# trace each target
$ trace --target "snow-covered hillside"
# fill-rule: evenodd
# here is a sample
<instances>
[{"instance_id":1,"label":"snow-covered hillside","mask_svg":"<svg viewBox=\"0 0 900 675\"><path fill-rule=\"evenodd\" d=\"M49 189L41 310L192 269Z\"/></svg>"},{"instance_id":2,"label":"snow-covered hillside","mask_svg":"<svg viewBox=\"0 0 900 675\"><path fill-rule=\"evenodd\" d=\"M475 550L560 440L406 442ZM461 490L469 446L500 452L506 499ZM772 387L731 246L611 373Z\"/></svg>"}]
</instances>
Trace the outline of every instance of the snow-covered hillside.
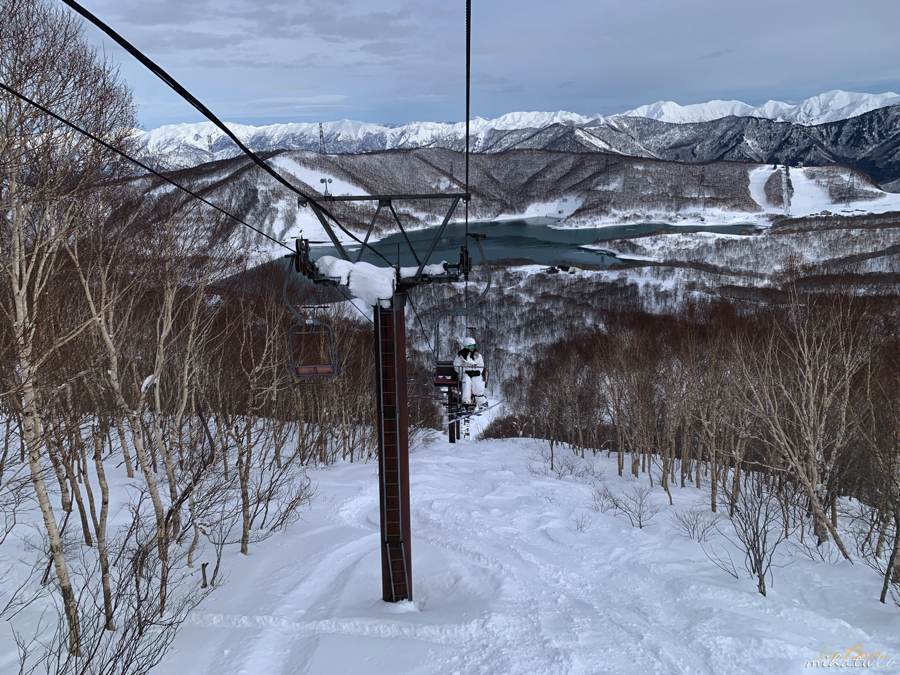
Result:
<instances>
[{"instance_id":1,"label":"snow-covered hillside","mask_svg":"<svg viewBox=\"0 0 900 675\"><path fill-rule=\"evenodd\" d=\"M404 125L391 125L342 120L322 123L326 149L330 152L355 152L451 145L455 142L464 144L466 123L417 122ZM239 151L223 132L210 122L168 125L146 132L137 132L137 138L145 153L165 164L186 166L238 155ZM259 152L281 149L319 149L319 123L291 123L257 127L229 122L228 127L244 144ZM495 119L474 118L470 124L470 133L476 148L493 132L544 128L554 124L581 126L604 118L600 116L590 117L561 111L553 113L536 112L507 114Z\"/></svg>"},{"instance_id":2,"label":"snow-covered hillside","mask_svg":"<svg viewBox=\"0 0 900 675\"><path fill-rule=\"evenodd\" d=\"M782 165L721 162L701 166L581 153L540 152L477 155L472 161L471 174L478 191L469 211L472 220L500 220L555 215L554 228L595 228L639 222L697 226L743 224L767 227L776 217L809 217L827 212L845 216L900 211L900 194L886 193L864 175L846 167L813 167L785 169ZM449 171L459 156L441 149L425 149L402 153L322 156L311 152L288 152L271 159L273 167L307 191L322 193L321 179L331 180L330 192L337 195L420 193L458 189ZM295 197L258 173L242 172L240 162L229 166L207 165L198 171L204 181L247 196L248 216L256 226L289 245L294 237L303 236L318 243L331 241L311 209L297 207ZM426 213L400 201L395 208L406 215L408 230L438 225L446 214L443 207ZM374 215L375 206L361 202L346 218L358 234L364 234ZM271 241L247 241L266 254L274 253ZM380 221L386 229L373 234L375 240L396 229L391 221ZM345 245L353 240L338 230L335 234ZM558 177L551 182L544 178L548 173ZM235 172L233 182L226 172Z\"/></svg>"},{"instance_id":3,"label":"snow-covered hillside","mask_svg":"<svg viewBox=\"0 0 900 675\"><path fill-rule=\"evenodd\" d=\"M156 672L160 675L306 674L582 675L587 673L728 675L802 673L823 654L854 649L885 654L879 672L896 672L900 662L900 615L892 605L879 605L880 576L865 566L814 561L786 543L779 551L768 597L761 596L747 574L735 580L709 561L699 543L679 536L673 516L709 500L706 490L673 489L674 507L657 486L650 495L660 512L640 530L624 517L591 509L593 489L603 484L623 495L649 485L648 477L618 479L614 460L589 460L572 475L554 476L540 456L548 450L541 442L521 439L451 444L440 442L413 451L410 460L414 602L391 605L380 600L379 510L376 465L347 463L310 472L320 491L313 508L284 534L253 547L248 557L231 553L225 562L230 576L193 614ZM557 463L566 451L557 449Z\"/></svg>"},{"instance_id":4,"label":"snow-covered hillside","mask_svg":"<svg viewBox=\"0 0 900 675\"><path fill-rule=\"evenodd\" d=\"M842 167L820 168L794 168L785 175L784 167L765 165L748 165L749 189L750 197L762 213L690 208L675 214L659 214L662 222L683 223L687 222L710 223L724 223L745 220L765 225L767 217L785 215L801 218L822 214L853 215L878 214L900 210L900 194L884 192L857 174Z\"/></svg>"}]
</instances>

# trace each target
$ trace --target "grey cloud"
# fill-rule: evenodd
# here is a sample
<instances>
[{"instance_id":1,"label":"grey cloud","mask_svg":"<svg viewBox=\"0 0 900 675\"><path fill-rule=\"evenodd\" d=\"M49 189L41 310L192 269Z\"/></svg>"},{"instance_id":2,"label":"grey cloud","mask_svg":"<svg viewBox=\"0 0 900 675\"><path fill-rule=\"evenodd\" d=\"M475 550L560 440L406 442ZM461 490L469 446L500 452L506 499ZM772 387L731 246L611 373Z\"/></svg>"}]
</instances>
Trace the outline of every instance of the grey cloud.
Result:
<instances>
[{"instance_id":1,"label":"grey cloud","mask_svg":"<svg viewBox=\"0 0 900 675\"><path fill-rule=\"evenodd\" d=\"M510 80L505 77L482 71L473 69L471 76L473 82L482 85L500 85L509 84Z\"/></svg>"},{"instance_id":2,"label":"grey cloud","mask_svg":"<svg viewBox=\"0 0 900 675\"><path fill-rule=\"evenodd\" d=\"M308 22L316 34L348 40L368 40L376 38L386 39L412 36L416 31L415 25L409 22L409 17L401 13L373 12L361 17L344 17L329 21L317 20Z\"/></svg>"},{"instance_id":3,"label":"grey cloud","mask_svg":"<svg viewBox=\"0 0 900 675\"><path fill-rule=\"evenodd\" d=\"M94 12L102 17L114 17L124 23L139 26L152 26L183 25L214 16L213 9L209 0L172 0L161 2L111 2L107 4L104 13Z\"/></svg>"},{"instance_id":4,"label":"grey cloud","mask_svg":"<svg viewBox=\"0 0 900 675\"><path fill-rule=\"evenodd\" d=\"M452 97L445 94L426 94L422 95L405 97L398 97L398 100L410 103L429 103L446 101Z\"/></svg>"},{"instance_id":5,"label":"grey cloud","mask_svg":"<svg viewBox=\"0 0 900 675\"><path fill-rule=\"evenodd\" d=\"M417 30L415 24L405 12L373 11L351 15L343 14L332 6L324 7L315 11L293 11L265 6L261 7L252 6L240 11L229 12L229 16L242 22L243 29L256 35L283 38L292 38L304 36L339 42L363 41L413 36Z\"/></svg>"},{"instance_id":6,"label":"grey cloud","mask_svg":"<svg viewBox=\"0 0 900 675\"><path fill-rule=\"evenodd\" d=\"M893 34L900 23L900 1L876 0L858 7L843 0L755 0L753 4L706 0L672 4L671 0L601 3L592 0L569 0L551 16L543 0L496 0L473 4L472 113L488 117L518 110L569 110L586 114L610 114L662 99L684 104L731 98L758 105L769 99L798 100L835 88L878 93L900 89L895 65L900 58L900 45ZM265 109L258 113L238 102L279 98L284 91L297 92L296 83L315 83L348 96L340 113L369 121L429 119L462 119L464 60L464 6L440 0L84 0L88 8L125 35L177 76L203 84L212 99L221 91L222 117L264 119ZM156 102L172 92L157 94L131 58L114 49L137 96L149 102L140 111L147 125L183 121L182 107Z\"/></svg>"},{"instance_id":7,"label":"grey cloud","mask_svg":"<svg viewBox=\"0 0 900 675\"><path fill-rule=\"evenodd\" d=\"M733 49L724 49L710 52L699 57L699 59L715 59L725 55L733 52Z\"/></svg>"},{"instance_id":8,"label":"grey cloud","mask_svg":"<svg viewBox=\"0 0 900 675\"><path fill-rule=\"evenodd\" d=\"M221 70L227 68L236 68L262 70L266 69L311 71L329 66L324 55L310 54L297 58L263 58L255 54L241 55L233 54L211 58L192 59L191 64L197 67Z\"/></svg>"},{"instance_id":9,"label":"grey cloud","mask_svg":"<svg viewBox=\"0 0 900 675\"><path fill-rule=\"evenodd\" d=\"M188 50L215 50L229 49L251 42L250 37L232 34L226 35L186 30L178 30L169 32L153 43L152 50L155 53L178 52Z\"/></svg>"},{"instance_id":10,"label":"grey cloud","mask_svg":"<svg viewBox=\"0 0 900 675\"><path fill-rule=\"evenodd\" d=\"M170 0L153 2L132 0L120 2L107 4L102 16L115 17L120 24L157 29L168 26L182 27L196 24L198 28L215 27L218 34L232 34L232 41L243 41L252 37L292 39L307 36L334 41L349 42L359 40L368 41L413 36L418 28L410 13L401 9L394 11L355 11L350 2L304 2L284 1L250 2L243 0L224 5L206 0Z\"/></svg>"},{"instance_id":11,"label":"grey cloud","mask_svg":"<svg viewBox=\"0 0 900 675\"><path fill-rule=\"evenodd\" d=\"M406 44L388 40L381 40L381 41L365 44L359 47L359 51L369 53L380 56L395 56L409 51L410 47Z\"/></svg>"},{"instance_id":12,"label":"grey cloud","mask_svg":"<svg viewBox=\"0 0 900 675\"><path fill-rule=\"evenodd\" d=\"M232 108L239 110L248 110L258 113L262 111L319 110L340 110L347 107L341 103L347 100L347 96L338 94L332 95L324 94L319 96L307 97L295 97L267 98L243 101L231 104Z\"/></svg>"}]
</instances>

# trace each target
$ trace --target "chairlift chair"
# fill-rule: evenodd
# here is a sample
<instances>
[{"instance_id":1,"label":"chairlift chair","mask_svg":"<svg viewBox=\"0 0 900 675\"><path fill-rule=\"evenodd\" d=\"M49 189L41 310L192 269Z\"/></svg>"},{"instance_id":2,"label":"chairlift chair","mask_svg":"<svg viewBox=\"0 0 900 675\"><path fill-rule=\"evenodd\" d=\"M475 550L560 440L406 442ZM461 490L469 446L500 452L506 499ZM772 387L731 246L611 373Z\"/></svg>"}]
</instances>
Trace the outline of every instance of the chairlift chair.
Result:
<instances>
[{"instance_id":1,"label":"chairlift chair","mask_svg":"<svg viewBox=\"0 0 900 675\"><path fill-rule=\"evenodd\" d=\"M451 358L450 360L442 359L440 352L442 323L451 317L457 316L465 318L466 333L473 333L477 327L469 324L480 322L483 326L482 336L476 340L484 360L484 371L486 376L490 363L490 323L485 315L477 311L477 307L488 291L491 285L491 273L479 239L485 236L471 233L467 235L474 239L479 250L487 275L487 282L484 289L475 300L471 306L444 311L437 315L434 326L434 386L446 391L446 405L451 421L448 431L451 444L460 436L459 422L453 422L454 417L468 408L462 402L460 375ZM471 259L468 254L468 249L464 246L461 251L461 271L467 274L471 269Z\"/></svg>"},{"instance_id":2,"label":"chairlift chair","mask_svg":"<svg viewBox=\"0 0 900 675\"><path fill-rule=\"evenodd\" d=\"M440 387L454 386L449 383L453 382L457 386L459 378L453 367L453 360L440 360L440 341L442 321L453 316L459 316L466 317L466 331L474 331L476 327L469 325L474 318L483 324L483 336L478 342L487 370L489 363L490 323L486 316L476 310L478 306L489 290L492 282L490 270L480 240L484 235L470 233L466 236L473 238L476 243L486 272L487 280L485 287L475 300L470 307L457 308L441 312L435 319L434 329L435 361L435 386ZM460 272L466 274L470 273L472 264L469 256L467 247L462 247L461 252Z\"/></svg>"},{"instance_id":3,"label":"chairlift chair","mask_svg":"<svg viewBox=\"0 0 900 675\"><path fill-rule=\"evenodd\" d=\"M290 360L290 380L292 384L301 385L329 384L335 381L341 373L342 363L338 357L334 332L331 326L310 316L302 316L288 298L287 290L290 274L286 274L283 290L284 301L296 320L289 330L288 341ZM297 253L290 255L292 268L299 272L308 262L309 243L305 240L297 240ZM311 311L322 307L304 306L302 310Z\"/></svg>"},{"instance_id":4,"label":"chairlift chair","mask_svg":"<svg viewBox=\"0 0 900 675\"><path fill-rule=\"evenodd\" d=\"M337 357L335 337L332 328L327 324L312 318L304 318L292 326L289 332L291 372L294 384L326 384L334 381L340 374L342 364ZM323 358L312 359L306 357L312 351Z\"/></svg>"}]
</instances>

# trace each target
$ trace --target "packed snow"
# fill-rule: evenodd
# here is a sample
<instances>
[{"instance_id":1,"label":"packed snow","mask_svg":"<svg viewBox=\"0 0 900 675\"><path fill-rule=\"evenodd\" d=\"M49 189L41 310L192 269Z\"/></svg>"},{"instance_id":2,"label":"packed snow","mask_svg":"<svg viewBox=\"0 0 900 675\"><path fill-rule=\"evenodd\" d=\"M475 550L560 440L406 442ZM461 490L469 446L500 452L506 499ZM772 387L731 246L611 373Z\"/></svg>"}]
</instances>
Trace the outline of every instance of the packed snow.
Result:
<instances>
[{"instance_id":1,"label":"packed snow","mask_svg":"<svg viewBox=\"0 0 900 675\"><path fill-rule=\"evenodd\" d=\"M494 219L498 221L503 220L544 217L556 220L561 220L567 218L577 211L581 207L583 202L582 198L575 196L568 196L553 201L531 203L521 214L512 214L498 217Z\"/></svg>"},{"instance_id":2,"label":"packed snow","mask_svg":"<svg viewBox=\"0 0 900 675\"><path fill-rule=\"evenodd\" d=\"M854 214L871 213L882 213L900 210L900 194L884 192L872 186L865 187L877 197L866 201L854 201L848 204L836 204L829 195L827 189L816 182L816 174L822 170L814 167L804 168L790 167L790 179L793 190L788 210L781 206L773 206L766 199L764 188L766 181L777 170L770 165L759 165L749 171L751 197L765 213L784 214L799 217L815 215L827 211L835 213L845 212Z\"/></svg>"},{"instance_id":3,"label":"packed snow","mask_svg":"<svg viewBox=\"0 0 900 675\"><path fill-rule=\"evenodd\" d=\"M329 194L336 196L368 196L368 193L358 186L328 173L302 165L289 157L280 156L269 160L269 164L281 173L285 172L297 178L317 190L324 193L327 187ZM327 185L320 182L324 179L328 181Z\"/></svg>"},{"instance_id":4,"label":"packed snow","mask_svg":"<svg viewBox=\"0 0 900 675\"><path fill-rule=\"evenodd\" d=\"M319 272L325 276L336 279L340 285L347 286L350 293L355 297L372 306L381 305L388 307L393 296L396 283L395 269L388 267L380 267L364 262L358 262L354 263L330 256L322 256L316 262Z\"/></svg>"},{"instance_id":5,"label":"packed snow","mask_svg":"<svg viewBox=\"0 0 900 675\"><path fill-rule=\"evenodd\" d=\"M379 267L366 262L351 262L331 256L322 256L316 262L319 272L325 276L334 279L341 285L346 286L353 297L370 306L380 305L388 308L394 294L397 278L396 269L392 267ZM431 276L446 274L445 262L428 265L423 268L423 274ZM400 278L412 278L418 273L418 267L401 267Z\"/></svg>"},{"instance_id":6,"label":"packed snow","mask_svg":"<svg viewBox=\"0 0 900 675\"><path fill-rule=\"evenodd\" d=\"M447 273L445 266L447 262L443 261L438 263L427 265L423 268L423 274L429 276L439 276ZM418 266L412 267L400 267L400 274L401 278L414 278L418 272Z\"/></svg>"},{"instance_id":7,"label":"packed snow","mask_svg":"<svg viewBox=\"0 0 900 675\"><path fill-rule=\"evenodd\" d=\"M319 493L312 508L286 532L252 547L250 556L226 553L227 580L191 615L170 652L154 672L160 675L339 674L560 675L597 673L727 675L802 673L824 654L855 649L884 654L878 672L900 671L900 614L895 606L877 603L881 577L864 565L815 561L787 545L778 555L774 581L764 598L747 574L736 580L713 565L699 544L676 533L673 515L709 501L707 489L673 488L674 507L657 486L651 496L661 512L640 530L625 518L590 508L594 488L604 483L621 494L649 484L648 476L617 478L614 457L581 460L557 446L557 475L549 471L547 444L527 439L450 443L441 441L414 448L410 460L413 602L391 604L381 601L378 485L376 463L348 463L310 471Z\"/></svg>"}]
</instances>

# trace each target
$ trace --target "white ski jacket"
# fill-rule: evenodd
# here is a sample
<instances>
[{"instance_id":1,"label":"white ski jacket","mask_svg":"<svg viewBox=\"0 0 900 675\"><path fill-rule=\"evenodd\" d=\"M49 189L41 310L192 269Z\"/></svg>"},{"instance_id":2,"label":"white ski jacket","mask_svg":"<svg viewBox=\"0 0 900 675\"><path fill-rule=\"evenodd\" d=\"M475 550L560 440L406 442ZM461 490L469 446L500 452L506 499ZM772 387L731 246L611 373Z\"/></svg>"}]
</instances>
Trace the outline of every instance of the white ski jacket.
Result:
<instances>
[{"instance_id":1,"label":"white ski jacket","mask_svg":"<svg viewBox=\"0 0 900 675\"><path fill-rule=\"evenodd\" d=\"M463 373L468 372L472 378L471 373L478 371L476 376L483 376L484 366L484 361L482 355L476 350L470 351L466 349L462 349L457 354L454 360L454 364L461 377Z\"/></svg>"}]
</instances>

